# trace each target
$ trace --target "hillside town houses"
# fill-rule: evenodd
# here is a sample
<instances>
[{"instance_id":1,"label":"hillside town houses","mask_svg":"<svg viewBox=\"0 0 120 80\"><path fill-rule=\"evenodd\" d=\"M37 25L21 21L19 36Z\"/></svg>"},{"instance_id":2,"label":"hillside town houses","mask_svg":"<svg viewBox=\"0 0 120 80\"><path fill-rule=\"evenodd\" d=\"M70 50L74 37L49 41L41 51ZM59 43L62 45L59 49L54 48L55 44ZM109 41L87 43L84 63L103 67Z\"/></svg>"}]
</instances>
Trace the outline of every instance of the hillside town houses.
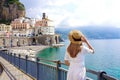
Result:
<instances>
[{"instance_id":1,"label":"hillside town houses","mask_svg":"<svg viewBox=\"0 0 120 80\"><path fill-rule=\"evenodd\" d=\"M23 17L18 18L13 20L10 24L11 25L0 24L0 38L1 36L0 42L0 46L18 46L33 45L41 45L39 44L46 45L51 45L60 44L60 36L59 34L55 34L55 29L54 22L46 17L46 14L44 13L42 14L42 18L41 20L37 19L34 19Z\"/></svg>"}]
</instances>

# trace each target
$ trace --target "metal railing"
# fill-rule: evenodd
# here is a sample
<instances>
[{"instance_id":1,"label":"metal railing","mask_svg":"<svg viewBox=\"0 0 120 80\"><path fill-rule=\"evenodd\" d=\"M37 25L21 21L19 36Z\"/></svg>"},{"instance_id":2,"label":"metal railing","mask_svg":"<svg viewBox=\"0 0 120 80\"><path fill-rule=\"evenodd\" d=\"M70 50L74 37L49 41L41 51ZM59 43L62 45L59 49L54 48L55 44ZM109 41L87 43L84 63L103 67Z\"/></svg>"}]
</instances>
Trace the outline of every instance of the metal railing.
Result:
<instances>
[{"instance_id":1,"label":"metal railing","mask_svg":"<svg viewBox=\"0 0 120 80\"><path fill-rule=\"evenodd\" d=\"M62 68L61 66L64 65L65 65L65 64L61 62L58 60L59 61L54 61L42 59L37 57L32 57L30 56L17 54L13 53L9 53L6 51L2 52L4 51L0 51L0 56L1 56L5 59L7 60L12 64L21 70L25 73L32 77L36 78L38 80L66 80L67 73L67 69ZM87 73L90 73L97 76L97 80L117 80L117 79L108 75L107 74L106 72L102 71L96 71L87 69ZM54 65L45 63L42 61L50 62L54 63ZM30 60L32 59L36 59L34 61ZM89 80L91 79L87 79L85 80Z\"/></svg>"},{"instance_id":2,"label":"metal railing","mask_svg":"<svg viewBox=\"0 0 120 80\"><path fill-rule=\"evenodd\" d=\"M3 73L4 70L6 74L10 80L18 80L12 75L14 74L10 73L10 72L0 61L0 65L2 69L3 69L1 74ZM1 76L2 75L0 75L0 76ZM4 75L3 74L3 76L4 76Z\"/></svg>"}]
</instances>

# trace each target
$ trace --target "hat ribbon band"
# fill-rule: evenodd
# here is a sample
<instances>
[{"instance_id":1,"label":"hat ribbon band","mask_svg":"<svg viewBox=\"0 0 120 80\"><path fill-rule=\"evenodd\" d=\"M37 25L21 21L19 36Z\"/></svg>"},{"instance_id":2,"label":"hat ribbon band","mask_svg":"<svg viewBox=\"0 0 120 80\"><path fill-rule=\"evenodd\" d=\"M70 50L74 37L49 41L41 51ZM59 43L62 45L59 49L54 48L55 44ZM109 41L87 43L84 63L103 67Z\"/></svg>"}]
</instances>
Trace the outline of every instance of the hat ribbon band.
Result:
<instances>
[{"instance_id":1,"label":"hat ribbon band","mask_svg":"<svg viewBox=\"0 0 120 80\"><path fill-rule=\"evenodd\" d=\"M81 41L81 36L79 39L75 39L72 35L72 38L76 41Z\"/></svg>"}]
</instances>

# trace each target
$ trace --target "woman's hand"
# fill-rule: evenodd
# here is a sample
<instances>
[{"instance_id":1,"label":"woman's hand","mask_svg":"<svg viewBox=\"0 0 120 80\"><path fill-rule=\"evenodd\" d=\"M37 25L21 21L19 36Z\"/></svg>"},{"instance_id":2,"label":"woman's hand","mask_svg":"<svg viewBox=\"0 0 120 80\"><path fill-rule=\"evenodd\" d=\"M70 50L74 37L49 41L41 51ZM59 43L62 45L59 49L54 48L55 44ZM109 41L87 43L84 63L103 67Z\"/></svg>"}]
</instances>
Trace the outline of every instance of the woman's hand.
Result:
<instances>
[{"instance_id":1,"label":"woman's hand","mask_svg":"<svg viewBox=\"0 0 120 80\"><path fill-rule=\"evenodd\" d=\"M88 41L84 35L83 37L82 35L81 40L87 44L89 48L89 49L93 50L92 54L93 52L94 54L94 49L93 48Z\"/></svg>"},{"instance_id":2,"label":"woman's hand","mask_svg":"<svg viewBox=\"0 0 120 80\"><path fill-rule=\"evenodd\" d=\"M88 41L87 40L84 36L81 36L81 40L84 42Z\"/></svg>"}]
</instances>

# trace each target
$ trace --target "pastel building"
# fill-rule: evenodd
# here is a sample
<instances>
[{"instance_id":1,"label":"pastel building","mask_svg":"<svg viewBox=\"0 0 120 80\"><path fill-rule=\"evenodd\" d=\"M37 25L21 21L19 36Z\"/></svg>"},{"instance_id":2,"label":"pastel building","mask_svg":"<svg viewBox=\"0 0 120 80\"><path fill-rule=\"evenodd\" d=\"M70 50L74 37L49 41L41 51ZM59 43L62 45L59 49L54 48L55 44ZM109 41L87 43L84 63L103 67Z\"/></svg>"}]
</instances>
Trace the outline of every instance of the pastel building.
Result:
<instances>
[{"instance_id":1,"label":"pastel building","mask_svg":"<svg viewBox=\"0 0 120 80\"><path fill-rule=\"evenodd\" d=\"M47 14L43 13L42 18L41 20L28 18L23 18L23 17L15 19L16 20L12 21L10 25L11 25L11 26L13 37L17 37L20 38L15 40L17 41L21 41L18 43L22 42L25 43L29 45L36 44L40 44L47 45L58 44L60 43L59 40L60 37L59 34L55 34L55 29L54 22L46 17L46 15ZM22 41L19 40L22 39Z\"/></svg>"},{"instance_id":2,"label":"pastel building","mask_svg":"<svg viewBox=\"0 0 120 80\"><path fill-rule=\"evenodd\" d=\"M0 24L0 35L1 37L6 36L7 33L12 31L12 29L10 25Z\"/></svg>"},{"instance_id":3,"label":"pastel building","mask_svg":"<svg viewBox=\"0 0 120 80\"><path fill-rule=\"evenodd\" d=\"M29 23L25 21L25 18L17 18L19 19L14 19L16 20L12 21L10 25L12 26L13 35L17 35L15 36L22 35L26 35L26 30L30 27Z\"/></svg>"},{"instance_id":4,"label":"pastel building","mask_svg":"<svg viewBox=\"0 0 120 80\"><path fill-rule=\"evenodd\" d=\"M43 15L42 20L40 20L36 21L35 26L35 34L38 35L42 35L40 34L45 35L54 35L55 33L55 28L53 23L55 23L53 21L47 18L45 13L43 13Z\"/></svg>"},{"instance_id":5,"label":"pastel building","mask_svg":"<svg viewBox=\"0 0 120 80\"><path fill-rule=\"evenodd\" d=\"M59 34L55 34L55 29L54 22L52 20L48 19L48 18L45 13L43 13L42 18L41 20L37 20L35 24L35 35L38 36L39 36L38 41L40 43L47 45L59 44L61 42L59 41L60 35Z\"/></svg>"},{"instance_id":6,"label":"pastel building","mask_svg":"<svg viewBox=\"0 0 120 80\"><path fill-rule=\"evenodd\" d=\"M22 18L15 19L15 20L11 22L12 30L14 31L18 31L23 30L24 31L30 27L28 21L27 23L25 19L21 17Z\"/></svg>"},{"instance_id":7,"label":"pastel building","mask_svg":"<svg viewBox=\"0 0 120 80\"><path fill-rule=\"evenodd\" d=\"M4 42L9 42L4 40L9 40L10 36L11 36L11 32L12 30L10 25L2 24L0 24L0 46L8 45L6 44L8 43L4 44L6 43Z\"/></svg>"},{"instance_id":8,"label":"pastel building","mask_svg":"<svg viewBox=\"0 0 120 80\"><path fill-rule=\"evenodd\" d=\"M0 31L11 31L11 26L10 25L0 24Z\"/></svg>"}]
</instances>

